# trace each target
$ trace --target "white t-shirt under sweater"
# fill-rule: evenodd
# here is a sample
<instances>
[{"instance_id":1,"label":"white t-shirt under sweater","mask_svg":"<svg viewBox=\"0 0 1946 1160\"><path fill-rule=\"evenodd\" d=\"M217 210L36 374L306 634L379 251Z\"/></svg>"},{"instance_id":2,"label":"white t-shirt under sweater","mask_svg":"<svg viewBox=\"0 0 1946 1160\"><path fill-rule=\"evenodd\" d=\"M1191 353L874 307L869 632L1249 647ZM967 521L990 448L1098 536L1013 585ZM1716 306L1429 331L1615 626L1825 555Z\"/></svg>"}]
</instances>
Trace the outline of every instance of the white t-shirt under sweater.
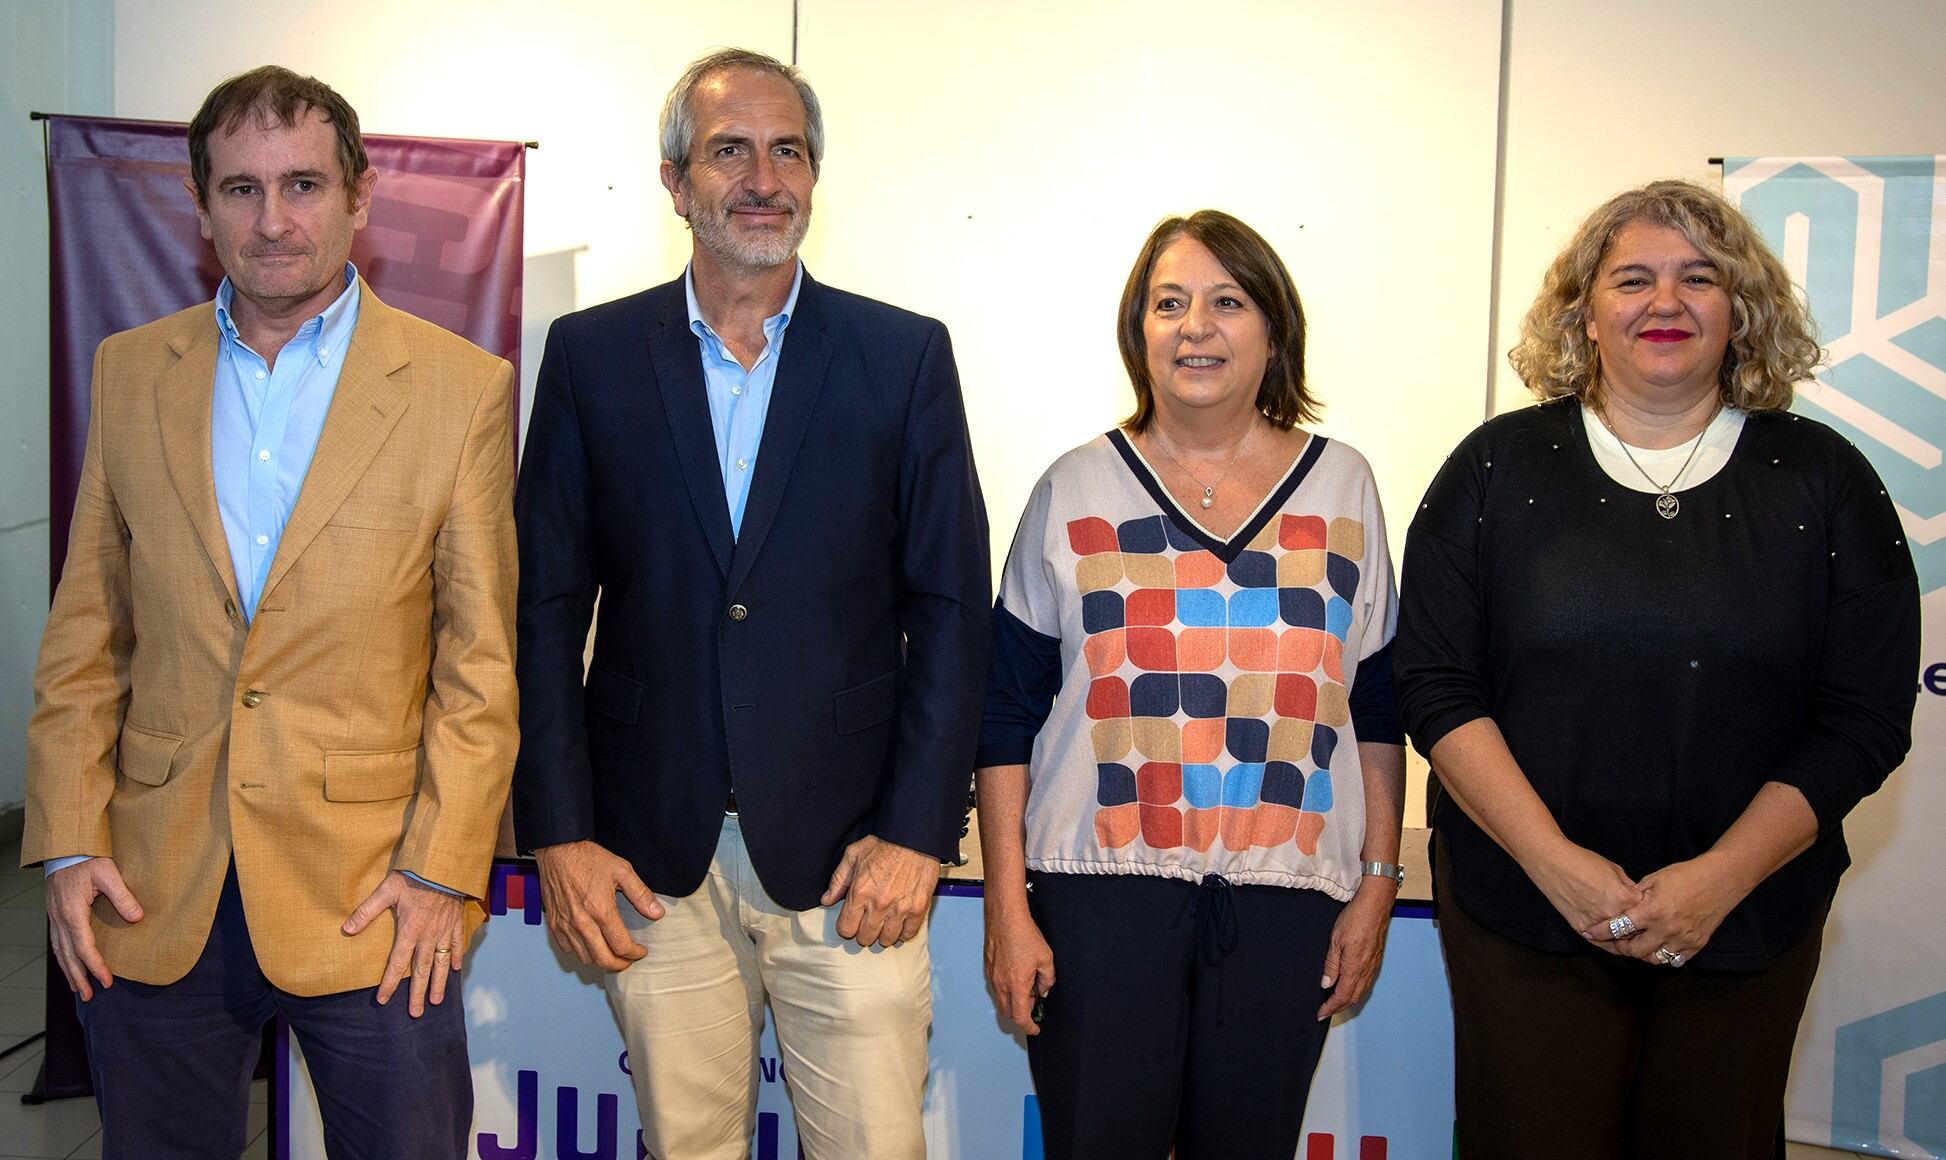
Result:
<instances>
[{"instance_id":1,"label":"white t-shirt under sweater","mask_svg":"<svg viewBox=\"0 0 1946 1160\"><path fill-rule=\"evenodd\" d=\"M1374 676L1362 703L1354 697L1359 663L1388 646L1397 627L1394 582L1377 491L1366 459L1347 445L1314 436L1261 506L1227 543L1212 535L1175 503L1131 443L1117 430L1057 459L1033 489L1003 575L999 610L1059 651L1059 691L1032 744L1025 841L1027 866L1045 872L1146 874L1193 881L1215 873L1235 884L1313 888L1347 901L1359 885L1364 826L1363 783L1354 718L1385 722L1383 741L1398 742L1386 653L1383 684Z\"/></svg>"}]
</instances>

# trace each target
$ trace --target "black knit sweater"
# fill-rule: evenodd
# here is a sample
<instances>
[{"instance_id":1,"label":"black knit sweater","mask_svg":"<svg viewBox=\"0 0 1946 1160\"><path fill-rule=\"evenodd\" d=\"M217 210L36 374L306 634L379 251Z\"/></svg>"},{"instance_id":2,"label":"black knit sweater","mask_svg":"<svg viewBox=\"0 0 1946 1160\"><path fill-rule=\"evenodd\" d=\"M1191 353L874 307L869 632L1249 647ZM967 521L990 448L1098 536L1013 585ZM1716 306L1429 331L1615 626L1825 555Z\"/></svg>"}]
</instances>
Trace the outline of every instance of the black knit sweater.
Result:
<instances>
[{"instance_id":1,"label":"black knit sweater","mask_svg":"<svg viewBox=\"0 0 1946 1160\"><path fill-rule=\"evenodd\" d=\"M1796 941L1829 900L1849 859L1839 823L1902 759L1909 746L1920 628L1916 575L1894 507L1864 456L1829 427L1792 414L1750 414L1727 465L1680 496L1681 514L1667 521L1655 513L1655 497L1617 485L1593 459L1577 401L1563 399L1491 420L1462 441L1433 482L1407 534L1395 663L1400 710L1413 743L1424 753L1455 727L1484 716L1497 722L1521 768L1568 838L1613 860L1635 879L1708 850L1769 780L1801 789L1820 822L1816 844L1761 884L1728 916L1696 961L1704 969L1756 970ZM1544 952L1594 953L1505 852L1446 797L1432 819L1452 868L1451 892L1468 914L1490 929Z\"/></svg>"}]
</instances>

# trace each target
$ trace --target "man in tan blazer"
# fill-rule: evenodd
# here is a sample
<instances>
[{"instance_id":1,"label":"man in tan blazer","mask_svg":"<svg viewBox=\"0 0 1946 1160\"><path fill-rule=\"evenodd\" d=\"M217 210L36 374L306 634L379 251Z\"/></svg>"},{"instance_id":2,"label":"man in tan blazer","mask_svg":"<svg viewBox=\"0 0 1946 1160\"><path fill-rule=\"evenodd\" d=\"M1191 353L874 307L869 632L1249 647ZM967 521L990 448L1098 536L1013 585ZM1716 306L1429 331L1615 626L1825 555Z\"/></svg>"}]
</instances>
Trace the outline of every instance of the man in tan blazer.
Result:
<instances>
[{"instance_id":1,"label":"man in tan blazer","mask_svg":"<svg viewBox=\"0 0 1946 1160\"><path fill-rule=\"evenodd\" d=\"M242 1147L248 1083L264 1022L282 1012L301 1038L335 1157L463 1157L472 1109L463 1015L451 977L480 910L515 748L512 371L506 362L379 301L347 262L354 233L364 226L374 180L350 105L315 79L265 67L219 85L190 127L191 197L227 275L216 300L107 339L96 354L88 438L66 563L42 643L29 745L25 862L46 864L53 950L80 1003L110 1157L235 1156Z\"/></svg>"}]
</instances>

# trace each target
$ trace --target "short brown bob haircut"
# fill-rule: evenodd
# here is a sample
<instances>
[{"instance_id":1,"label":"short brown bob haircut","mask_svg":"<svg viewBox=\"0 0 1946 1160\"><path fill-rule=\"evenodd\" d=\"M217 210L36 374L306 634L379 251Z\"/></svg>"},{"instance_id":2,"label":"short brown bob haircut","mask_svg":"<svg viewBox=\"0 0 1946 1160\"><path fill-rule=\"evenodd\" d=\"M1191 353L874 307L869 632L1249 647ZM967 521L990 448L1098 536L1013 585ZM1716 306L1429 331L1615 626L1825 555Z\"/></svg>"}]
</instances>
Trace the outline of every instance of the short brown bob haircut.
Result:
<instances>
[{"instance_id":1,"label":"short brown bob haircut","mask_svg":"<svg viewBox=\"0 0 1946 1160\"><path fill-rule=\"evenodd\" d=\"M192 179L199 202L206 206L210 168L208 140L215 132L232 133L254 114L266 125L293 127L308 109L315 109L334 127L348 202L355 207L358 179L371 165L362 139L357 114L345 99L323 82L276 65L265 65L226 80L211 91L189 126L188 139Z\"/></svg>"},{"instance_id":2,"label":"short brown bob haircut","mask_svg":"<svg viewBox=\"0 0 1946 1160\"><path fill-rule=\"evenodd\" d=\"M1257 410L1279 430L1319 419L1322 404L1306 389L1304 366L1305 322L1301 301L1287 268L1266 240L1243 221L1221 211L1205 208L1185 217L1167 217L1155 227L1140 250L1120 298L1117 344L1136 397L1136 409L1123 425L1131 432L1143 433L1154 419L1154 385L1149 376L1143 321L1148 309L1149 282L1157 259L1166 246L1181 237L1190 237L1206 247L1266 317L1270 355L1256 401Z\"/></svg>"},{"instance_id":3,"label":"short brown bob haircut","mask_svg":"<svg viewBox=\"0 0 1946 1160\"><path fill-rule=\"evenodd\" d=\"M1543 400L1571 395L1592 407L1600 404L1598 349L1586 332L1590 298L1606 253L1621 228L1639 221L1677 230L1720 271L1732 306L1731 335L1718 378L1722 404L1748 411L1776 411L1790 408L1796 383L1810 379L1823 354L1815 340L1815 328L1785 269L1743 215L1720 195L1687 181L1663 180L1621 193L1592 212L1548 269L1539 293L1523 322L1519 341L1509 352L1509 361L1526 385Z\"/></svg>"}]
</instances>

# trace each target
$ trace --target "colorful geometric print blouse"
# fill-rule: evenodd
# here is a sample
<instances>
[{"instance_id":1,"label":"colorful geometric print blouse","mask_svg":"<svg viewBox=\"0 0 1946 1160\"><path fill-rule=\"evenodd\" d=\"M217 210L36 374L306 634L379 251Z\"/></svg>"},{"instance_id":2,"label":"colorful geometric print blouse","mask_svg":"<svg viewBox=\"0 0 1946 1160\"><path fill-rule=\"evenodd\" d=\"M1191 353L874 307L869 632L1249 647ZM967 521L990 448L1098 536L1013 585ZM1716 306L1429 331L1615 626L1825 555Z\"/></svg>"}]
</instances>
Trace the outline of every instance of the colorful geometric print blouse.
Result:
<instances>
[{"instance_id":1,"label":"colorful geometric print blouse","mask_svg":"<svg viewBox=\"0 0 1946 1160\"><path fill-rule=\"evenodd\" d=\"M1401 742L1391 691L1389 645L1396 626L1395 588L1377 492L1366 460L1350 447L1314 436L1258 511L1227 542L1213 537L1172 501L1152 468L1121 432L1114 431L1062 456L1035 485L1002 577L980 765L1029 764L1026 864L1049 872L1150 874L1196 881L1213 872L1233 882L1319 889L1343 901L1356 890L1365 825L1358 741Z\"/></svg>"}]
</instances>

